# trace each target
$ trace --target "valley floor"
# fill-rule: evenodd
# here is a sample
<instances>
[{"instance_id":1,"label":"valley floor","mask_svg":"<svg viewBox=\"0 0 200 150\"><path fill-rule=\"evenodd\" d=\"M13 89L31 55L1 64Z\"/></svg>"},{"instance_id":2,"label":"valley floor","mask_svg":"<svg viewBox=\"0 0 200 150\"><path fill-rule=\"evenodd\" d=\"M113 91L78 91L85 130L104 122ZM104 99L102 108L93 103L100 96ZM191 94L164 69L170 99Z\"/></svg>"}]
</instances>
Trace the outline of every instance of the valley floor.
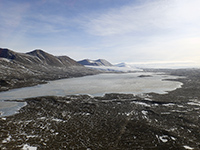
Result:
<instances>
[{"instance_id":1,"label":"valley floor","mask_svg":"<svg viewBox=\"0 0 200 150\"><path fill-rule=\"evenodd\" d=\"M164 150L196 150L200 149L200 89L200 70L161 70L170 74L177 75L183 75L187 78L175 79L184 83L182 87L166 94L158 94L152 93L136 96L129 94L107 94L102 97L91 97L86 95L59 97L43 97L26 99L27 105L20 110L18 114L11 116L0 118L0 145L1 149L26 149L30 148L39 150L42 149L79 149L92 150L105 149L114 150L118 149L142 150L148 149L157 150L161 149Z\"/></svg>"}]
</instances>

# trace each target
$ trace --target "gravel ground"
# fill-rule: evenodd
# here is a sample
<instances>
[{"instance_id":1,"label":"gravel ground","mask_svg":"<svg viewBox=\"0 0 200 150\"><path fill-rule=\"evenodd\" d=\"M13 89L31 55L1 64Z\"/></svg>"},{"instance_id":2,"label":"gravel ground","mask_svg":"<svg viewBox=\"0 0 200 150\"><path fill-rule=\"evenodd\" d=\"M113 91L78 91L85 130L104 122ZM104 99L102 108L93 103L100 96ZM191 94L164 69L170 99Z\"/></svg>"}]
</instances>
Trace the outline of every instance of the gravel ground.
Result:
<instances>
[{"instance_id":1,"label":"gravel ground","mask_svg":"<svg viewBox=\"0 0 200 150\"><path fill-rule=\"evenodd\" d=\"M170 74L183 75L187 78L177 79L184 83L183 87L167 94L158 94L152 93L136 96L129 94L107 94L102 97L91 97L87 95L56 97L43 97L26 99L27 105L20 110L19 113L12 116L4 117L0 119L0 148L9 150L26 149L35 149L39 150L46 149L72 149L99 150L103 149L118 150L143 150L147 149L158 150L160 149L165 150L196 150L200 149L200 99L200 77L199 70L161 70Z\"/></svg>"}]
</instances>

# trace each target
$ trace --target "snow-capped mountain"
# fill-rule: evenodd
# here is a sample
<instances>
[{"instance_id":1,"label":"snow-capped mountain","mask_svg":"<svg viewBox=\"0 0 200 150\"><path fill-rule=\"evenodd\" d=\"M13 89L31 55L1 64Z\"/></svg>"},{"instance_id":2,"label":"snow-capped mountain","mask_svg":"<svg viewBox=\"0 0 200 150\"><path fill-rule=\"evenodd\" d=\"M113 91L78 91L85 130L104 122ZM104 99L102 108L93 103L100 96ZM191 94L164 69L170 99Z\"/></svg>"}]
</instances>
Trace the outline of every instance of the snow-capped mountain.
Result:
<instances>
[{"instance_id":1,"label":"snow-capped mountain","mask_svg":"<svg viewBox=\"0 0 200 150\"><path fill-rule=\"evenodd\" d=\"M120 67L126 67L130 68L134 67L127 63L118 63L120 64L116 64L115 66Z\"/></svg>"},{"instance_id":2,"label":"snow-capped mountain","mask_svg":"<svg viewBox=\"0 0 200 150\"><path fill-rule=\"evenodd\" d=\"M87 59L82 60L77 62L83 65L96 66L113 66L111 63L104 59L93 60Z\"/></svg>"}]
</instances>

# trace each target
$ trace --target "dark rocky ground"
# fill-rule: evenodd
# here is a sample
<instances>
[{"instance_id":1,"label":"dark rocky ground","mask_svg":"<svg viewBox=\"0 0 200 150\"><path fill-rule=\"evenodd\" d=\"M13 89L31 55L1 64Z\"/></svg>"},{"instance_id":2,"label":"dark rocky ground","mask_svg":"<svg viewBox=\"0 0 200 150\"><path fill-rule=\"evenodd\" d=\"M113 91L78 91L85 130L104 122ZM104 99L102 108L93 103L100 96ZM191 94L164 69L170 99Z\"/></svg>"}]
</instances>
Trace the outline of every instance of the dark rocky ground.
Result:
<instances>
[{"instance_id":1,"label":"dark rocky ground","mask_svg":"<svg viewBox=\"0 0 200 150\"><path fill-rule=\"evenodd\" d=\"M102 97L91 97L86 95L78 96L54 97L43 97L26 99L27 105L20 110L18 114L6 117L0 119L0 145L1 149L15 150L20 149L28 145L33 147L37 147L38 150L43 149L72 149L99 150L103 149L118 150L161 150L182 150L189 149L200 150L200 91L200 70L192 69L190 70L152 70L155 71L164 71L167 73L175 75L183 75L187 78L177 79L184 83L183 87L167 94L159 94L151 93L138 96L134 96L130 94L107 94Z\"/></svg>"}]
</instances>

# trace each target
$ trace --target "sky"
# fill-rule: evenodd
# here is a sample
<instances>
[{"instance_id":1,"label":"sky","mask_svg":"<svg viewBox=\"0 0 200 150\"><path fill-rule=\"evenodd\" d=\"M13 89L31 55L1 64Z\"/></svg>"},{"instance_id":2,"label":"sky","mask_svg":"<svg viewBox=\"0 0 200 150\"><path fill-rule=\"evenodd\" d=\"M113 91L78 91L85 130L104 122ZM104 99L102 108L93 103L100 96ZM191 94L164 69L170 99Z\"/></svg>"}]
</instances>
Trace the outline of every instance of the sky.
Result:
<instances>
[{"instance_id":1,"label":"sky","mask_svg":"<svg viewBox=\"0 0 200 150\"><path fill-rule=\"evenodd\" d=\"M200 66L200 14L199 12L200 0L33 0L0 0L0 47L4 48L8 48L15 51L25 53L37 49L41 49L54 55L66 55L76 60L81 60L86 58L93 59L103 58L113 63L129 62L130 63L164 63L168 62L173 63L188 63Z\"/></svg>"}]
</instances>

